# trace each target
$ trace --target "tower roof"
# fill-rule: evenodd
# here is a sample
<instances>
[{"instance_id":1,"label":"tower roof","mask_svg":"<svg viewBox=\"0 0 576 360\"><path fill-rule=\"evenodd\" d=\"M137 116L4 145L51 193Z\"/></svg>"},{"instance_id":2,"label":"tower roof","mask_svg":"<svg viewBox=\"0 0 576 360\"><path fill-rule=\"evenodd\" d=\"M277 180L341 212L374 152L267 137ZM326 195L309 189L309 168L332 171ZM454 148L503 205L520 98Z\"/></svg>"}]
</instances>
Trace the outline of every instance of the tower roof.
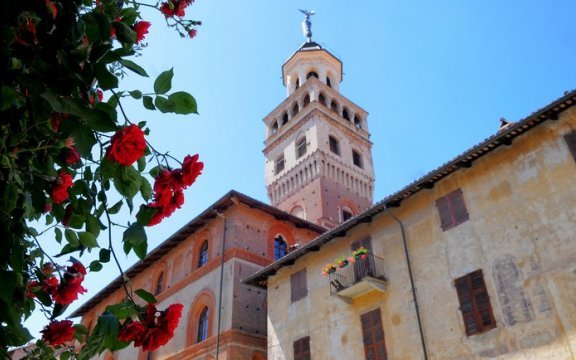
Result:
<instances>
[{"instance_id":1,"label":"tower roof","mask_svg":"<svg viewBox=\"0 0 576 360\"><path fill-rule=\"evenodd\" d=\"M320 54L328 54L327 58L337 63L337 67L339 68L339 73L340 79L342 79L343 73L343 65L341 60L336 56L322 47L321 45L316 42L312 41L307 41L300 46L298 50L297 50L283 63L282 68L283 76L287 67L288 66L293 63L299 58L313 53ZM283 78L283 85L286 86L286 80L284 75Z\"/></svg>"}]
</instances>

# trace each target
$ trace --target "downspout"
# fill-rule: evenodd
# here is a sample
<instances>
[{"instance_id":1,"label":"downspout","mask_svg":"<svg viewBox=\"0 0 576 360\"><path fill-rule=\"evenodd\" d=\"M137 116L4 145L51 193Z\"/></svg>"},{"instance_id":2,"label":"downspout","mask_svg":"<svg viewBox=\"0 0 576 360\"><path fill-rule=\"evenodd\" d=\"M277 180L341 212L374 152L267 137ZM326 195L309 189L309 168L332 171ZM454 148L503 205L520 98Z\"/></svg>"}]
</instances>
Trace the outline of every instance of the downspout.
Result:
<instances>
[{"instance_id":1,"label":"downspout","mask_svg":"<svg viewBox=\"0 0 576 360\"><path fill-rule=\"evenodd\" d=\"M214 209L213 208L214 213L224 220L223 226L222 247L221 254L220 277L219 295L218 308L217 315L218 313L217 328L216 356L216 360L219 358L220 342L221 316L222 303L223 285L224 267L225 259L225 248L227 228L227 218L221 213Z\"/></svg>"},{"instance_id":2,"label":"downspout","mask_svg":"<svg viewBox=\"0 0 576 360\"><path fill-rule=\"evenodd\" d=\"M385 206L385 212L389 215L398 223L400 227L404 250L408 268L409 276L413 297L417 319L424 358L426 360L428 360L427 350L423 332L423 328L421 320L419 307L415 288L411 262L408 250L406 236L404 226L402 222Z\"/></svg>"}]
</instances>

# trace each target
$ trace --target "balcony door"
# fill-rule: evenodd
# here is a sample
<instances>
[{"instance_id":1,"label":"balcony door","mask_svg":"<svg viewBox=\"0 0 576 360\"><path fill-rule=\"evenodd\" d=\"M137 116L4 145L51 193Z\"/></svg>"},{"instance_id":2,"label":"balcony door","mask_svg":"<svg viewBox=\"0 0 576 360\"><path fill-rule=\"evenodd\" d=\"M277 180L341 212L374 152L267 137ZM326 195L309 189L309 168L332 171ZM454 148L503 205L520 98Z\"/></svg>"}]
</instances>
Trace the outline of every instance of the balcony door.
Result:
<instances>
[{"instance_id":1,"label":"balcony door","mask_svg":"<svg viewBox=\"0 0 576 360\"><path fill-rule=\"evenodd\" d=\"M367 248L368 253L365 259L357 259L354 263L354 271L355 283L361 280L367 276L374 276L375 270L374 258L372 252L372 243L370 237L367 237L360 240L353 242L351 246L351 250L354 251L362 247Z\"/></svg>"}]
</instances>

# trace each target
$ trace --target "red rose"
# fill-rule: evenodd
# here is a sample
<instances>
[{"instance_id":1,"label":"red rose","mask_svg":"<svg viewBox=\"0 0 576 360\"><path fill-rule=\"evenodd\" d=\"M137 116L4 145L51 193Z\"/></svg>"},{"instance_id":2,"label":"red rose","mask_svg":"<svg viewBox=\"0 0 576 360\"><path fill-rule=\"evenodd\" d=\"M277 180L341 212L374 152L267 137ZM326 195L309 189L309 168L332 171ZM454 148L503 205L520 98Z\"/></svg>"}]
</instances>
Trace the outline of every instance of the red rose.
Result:
<instances>
[{"instance_id":1,"label":"red rose","mask_svg":"<svg viewBox=\"0 0 576 360\"><path fill-rule=\"evenodd\" d=\"M137 44L144 39L145 35L148 34L148 30L151 25L151 23L146 21L139 21L134 24L134 30L136 33L136 44Z\"/></svg>"},{"instance_id":2,"label":"red rose","mask_svg":"<svg viewBox=\"0 0 576 360\"><path fill-rule=\"evenodd\" d=\"M144 340L142 344L142 349L145 351L153 351L166 344L173 336L173 334L170 334L162 328L156 327L158 328L153 328L149 329Z\"/></svg>"},{"instance_id":3,"label":"red rose","mask_svg":"<svg viewBox=\"0 0 576 360\"><path fill-rule=\"evenodd\" d=\"M196 37L197 33L197 30L196 29L192 29L190 30L189 30L188 34L190 38L192 38Z\"/></svg>"},{"instance_id":4,"label":"red rose","mask_svg":"<svg viewBox=\"0 0 576 360\"><path fill-rule=\"evenodd\" d=\"M134 346L141 346L143 338L146 331L146 326L143 322L139 321L135 321L130 323L126 325L119 331L118 336L118 341L129 342L133 341L135 342Z\"/></svg>"},{"instance_id":5,"label":"red rose","mask_svg":"<svg viewBox=\"0 0 576 360\"><path fill-rule=\"evenodd\" d=\"M73 185L72 176L64 171L60 171L56 180L52 187L51 192L51 198L55 204L59 204L63 202L68 199L68 188Z\"/></svg>"},{"instance_id":6,"label":"red rose","mask_svg":"<svg viewBox=\"0 0 576 360\"><path fill-rule=\"evenodd\" d=\"M69 320L63 320L61 321L54 321L47 326L41 331L43 340L52 346L58 346L70 341L74 340L75 330L73 327L73 322Z\"/></svg>"},{"instance_id":7,"label":"red rose","mask_svg":"<svg viewBox=\"0 0 576 360\"><path fill-rule=\"evenodd\" d=\"M141 157L142 157L146 148L144 133L137 125L129 125L120 130L112 137L110 146L107 150L106 157L110 160L115 161L126 166L130 166Z\"/></svg>"},{"instance_id":8,"label":"red rose","mask_svg":"<svg viewBox=\"0 0 576 360\"><path fill-rule=\"evenodd\" d=\"M184 159L182 170L182 182L184 186L190 186L196 181L197 177L201 174L204 167L203 163L198 161L199 155L197 154L193 156L187 155Z\"/></svg>"},{"instance_id":9,"label":"red rose","mask_svg":"<svg viewBox=\"0 0 576 360\"><path fill-rule=\"evenodd\" d=\"M26 296L31 299L35 298L37 296L33 293L41 289L40 284L37 280L33 280L28 283L28 284L26 292Z\"/></svg>"},{"instance_id":10,"label":"red rose","mask_svg":"<svg viewBox=\"0 0 576 360\"><path fill-rule=\"evenodd\" d=\"M162 3L160 10L166 17L175 17L173 16L184 17L185 15L185 8L191 4L194 0L169 0L168 2Z\"/></svg>"},{"instance_id":11,"label":"red rose","mask_svg":"<svg viewBox=\"0 0 576 360\"><path fill-rule=\"evenodd\" d=\"M59 283L58 279L55 277L50 277L45 280L41 290L50 295L54 294L58 287Z\"/></svg>"},{"instance_id":12,"label":"red rose","mask_svg":"<svg viewBox=\"0 0 576 360\"><path fill-rule=\"evenodd\" d=\"M65 150L65 155L67 165L71 165L75 164L80 161L80 155L75 146L71 146L73 147L67 148Z\"/></svg>"},{"instance_id":13,"label":"red rose","mask_svg":"<svg viewBox=\"0 0 576 360\"><path fill-rule=\"evenodd\" d=\"M161 317L162 322L161 326L166 328L172 335L178 324L182 314L183 306L182 304L171 304L165 311Z\"/></svg>"},{"instance_id":14,"label":"red rose","mask_svg":"<svg viewBox=\"0 0 576 360\"><path fill-rule=\"evenodd\" d=\"M52 295L55 303L66 305L71 303L77 299L79 294L85 293L86 289L82 285L86 271L85 267L79 262L75 260L72 260L73 264L67 267L67 269L59 286L53 291Z\"/></svg>"}]
</instances>

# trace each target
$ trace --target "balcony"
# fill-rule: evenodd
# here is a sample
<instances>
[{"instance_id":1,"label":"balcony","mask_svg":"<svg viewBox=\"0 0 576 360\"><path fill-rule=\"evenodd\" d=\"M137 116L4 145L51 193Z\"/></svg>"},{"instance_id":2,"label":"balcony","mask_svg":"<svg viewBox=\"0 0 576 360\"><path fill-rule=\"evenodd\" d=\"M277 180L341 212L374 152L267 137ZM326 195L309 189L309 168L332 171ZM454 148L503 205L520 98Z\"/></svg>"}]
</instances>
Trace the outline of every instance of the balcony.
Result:
<instances>
[{"instance_id":1,"label":"balcony","mask_svg":"<svg viewBox=\"0 0 576 360\"><path fill-rule=\"evenodd\" d=\"M336 295L347 301L350 301L373 290L385 292L384 260L370 253L364 255L364 259L359 258L354 262L329 274L330 288L331 295Z\"/></svg>"}]
</instances>

